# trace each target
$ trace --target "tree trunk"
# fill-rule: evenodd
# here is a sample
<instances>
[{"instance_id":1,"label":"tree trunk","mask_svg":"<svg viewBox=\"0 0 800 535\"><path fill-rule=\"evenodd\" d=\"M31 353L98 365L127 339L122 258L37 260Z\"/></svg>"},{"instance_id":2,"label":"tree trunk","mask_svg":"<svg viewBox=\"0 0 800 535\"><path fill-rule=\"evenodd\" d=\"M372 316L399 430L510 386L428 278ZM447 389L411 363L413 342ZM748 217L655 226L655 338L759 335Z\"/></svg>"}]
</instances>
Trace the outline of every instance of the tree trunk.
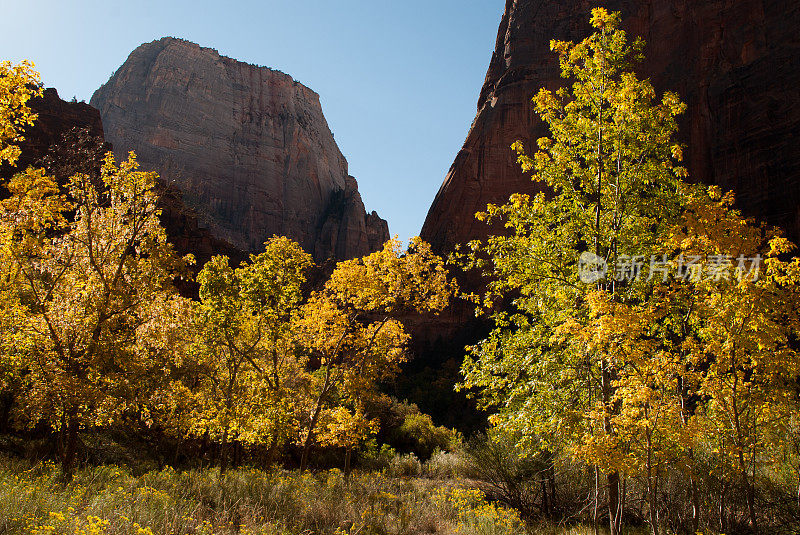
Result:
<instances>
[{"instance_id":1,"label":"tree trunk","mask_svg":"<svg viewBox=\"0 0 800 535\"><path fill-rule=\"evenodd\" d=\"M310 429L308 434L304 443L301 459L300 470L302 474L307 468L311 449L313 445L313 437Z\"/></svg>"},{"instance_id":2,"label":"tree trunk","mask_svg":"<svg viewBox=\"0 0 800 535\"><path fill-rule=\"evenodd\" d=\"M723 478L724 474L721 474L720 480L720 498L719 507L720 525L720 529L721 533L727 533L727 515L726 492L726 486Z\"/></svg>"},{"instance_id":3,"label":"tree trunk","mask_svg":"<svg viewBox=\"0 0 800 535\"><path fill-rule=\"evenodd\" d=\"M313 445L313 433L319 419L323 406L323 400L327 393L331 383L331 370L329 365L326 369L325 378L322 390L317 398L315 409L308 427L308 433L305 441L301 458L301 464L300 471L304 472L307 468L310 452Z\"/></svg>"},{"instance_id":4,"label":"tree trunk","mask_svg":"<svg viewBox=\"0 0 800 535\"><path fill-rule=\"evenodd\" d=\"M755 493L754 484L745 472L744 479L745 477L746 487L747 503L751 526L753 533L758 534L759 532L755 507Z\"/></svg>"},{"instance_id":5,"label":"tree trunk","mask_svg":"<svg viewBox=\"0 0 800 535\"><path fill-rule=\"evenodd\" d=\"M754 483L748 475L748 470L746 461L744 457L743 446L739 422L739 415L735 399L733 403L735 428L737 435L737 457L741 474L745 484L748 513L752 530L756 534L759 532L755 508L755 502Z\"/></svg>"},{"instance_id":6,"label":"tree trunk","mask_svg":"<svg viewBox=\"0 0 800 535\"><path fill-rule=\"evenodd\" d=\"M548 493L546 485L546 482L543 478L540 482L542 497L542 504L541 509L543 517L550 517L550 507L548 497Z\"/></svg>"},{"instance_id":7,"label":"tree trunk","mask_svg":"<svg viewBox=\"0 0 800 535\"><path fill-rule=\"evenodd\" d=\"M608 493L608 507L610 531L610 535L618 535L621 523L622 511L622 503L620 499L620 477L618 471L612 471L607 475ZM614 434L611 418L608 412L612 410L613 387L612 384L615 374L611 365L607 360L602 361L601 379L602 383L601 388L602 401L607 411L604 418L604 432L609 435Z\"/></svg>"},{"instance_id":8,"label":"tree trunk","mask_svg":"<svg viewBox=\"0 0 800 535\"><path fill-rule=\"evenodd\" d=\"M690 478L690 494L692 505L692 515L691 519L692 527L692 533L696 533L699 531L700 517L700 499L698 486L693 474Z\"/></svg>"},{"instance_id":9,"label":"tree trunk","mask_svg":"<svg viewBox=\"0 0 800 535\"><path fill-rule=\"evenodd\" d=\"M277 445L278 439L273 437L270 442L270 444L266 452L266 455L264 459L264 470L266 471L270 470L277 450Z\"/></svg>"},{"instance_id":10,"label":"tree trunk","mask_svg":"<svg viewBox=\"0 0 800 535\"><path fill-rule=\"evenodd\" d=\"M2 399L0 411L0 433L8 433L10 430L10 415L14 400L14 395L10 393L4 393L0 398Z\"/></svg>"},{"instance_id":11,"label":"tree trunk","mask_svg":"<svg viewBox=\"0 0 800 535\"><path fill-rule=\"evenodd\" d=\"M352 447L347 445L346 450L344 472L345 482L349 482L350 475L351 469L351 459Z\"/></svg>"},{"instance_id":12,"label":"tree trunk","mask_svg":"<svg viewBox=\"0 0 800 535\"><path fill-rule=\"evenodd\" d=\"M227 436L228 432L226 427L223 431L222 439L220 447L220 473L219 471L220 480L224 478L227 470L228 459L227 450Z\"/></svg>"},{"instance_id":13,"label":"tree trunk","mask_svg":"<svg viewBox=\"0 0 800 535\"><path fill-rule=\"evenodd\" d=\"M243 448L242 444L238 441L233 443L233 458L232 465L235 469L242 465L243 452Z\"/></svg>"},{"instance_id":14,"label":"tree trunk","mask_svg":"<svg viewBox=\"0 0 800 535\"><path fill-rule=\"evenodd\" d=\"M620 510L621 506L620 495L620 477L618 472L614 471L609 473L607 477L608 491L608 509L609 517L610 535L619 535L620 520L621 514Z\"/></svg>"},{"instance_id":15,"label":"tree trunk","mask_svg":"<svg viewBox=\"0 0 800 535\"><path fill-rule=\"evenodd\" d=\"M652 434L649 428L646 431L647 455L647 482L648 504L648 516L652 535L659 535L659 531L657 509L657 476L653 475L652 442Z\"/></svg>"},{"instance_id":16,"label":"tree trunk","mask_svg":"<svg viewBox=\"0 0 800 535\"><path fill-rule=\"evenodd\" d=\"M547 479L548 483L550 502L550 511L551 515L555 515L558 509L558 505L556 497L556 487L555 470L552 458L549 460L548 475Z\"/></svg>"},{"instance_id":17,"label":"tree trunk","mask_svg":"<svg viewBox=\"0 0 800 535\"><path fill-rule=\"evenodd\" d=\"M692 507L691 518L691 529L692 533L697 533L699 529L701 511L700 510L700 500L698 487L694 474L695 465L694 458L694 449L690 447L688 451L692 472L690 476L688 491ZM689 405L688 393L688 389L685 383L685 378L679 376L681 397L680 396L681 408L681 423L684 428L688 427L689 420L694 411Z\"/></svg>"},{"instance_id":18,"label":"tree trunk","mask_svg":"<svg viewBox=\"0 0 800 535\"><path fill-rule=\"evenodd\" d=\"M179 458L184 442L184 438L182 435L178 440L176 445L172 463L173 467L178 467Z\"/></svg>"},{"instance_id":19,"label":"tree trunk","mask_svg":"<svg viewBox=\"0 0 800 535\"><path fill-rule=\"evenodd\" d=\"M599 535L599 472L599 468L595 465L594 472L595 479L594 494L593 521L594 531L595 535Z\"/></svg>"},{"instance_id":20,"label":"tree trunk","mask_svg":"<svg viewBox=\"0 0 800 535\"><path fill-rule=\"evenodd\" d=\"M68 424L66 434L64 450L62 456L62 477L65 482L70 482L74 475L74 463L77 451L79 424L77 417L73 414L68 420Z\"/></svg>"}]
</instances>

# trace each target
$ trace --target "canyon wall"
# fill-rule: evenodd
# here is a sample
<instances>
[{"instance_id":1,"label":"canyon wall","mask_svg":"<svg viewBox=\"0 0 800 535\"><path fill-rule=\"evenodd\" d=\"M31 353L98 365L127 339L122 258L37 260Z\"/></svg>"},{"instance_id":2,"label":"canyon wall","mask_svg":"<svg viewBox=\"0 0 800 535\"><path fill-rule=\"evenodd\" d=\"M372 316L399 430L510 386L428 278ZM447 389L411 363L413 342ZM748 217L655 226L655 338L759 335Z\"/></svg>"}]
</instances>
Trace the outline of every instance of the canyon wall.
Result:
<instances>
[{"instance_id":1,"label":"canyon wall","mask_svg":"<svg viewBox=\"0 0 800 535\"><path fill-rule=\"evenodd\" d=\"M211 234L245 251L258 252L272 234L285 235L297 241L320 262L330 258L343 259L366 255L389 238L387 223L374 213L367 215L356 184L324 118L318 95L286 74L221 56L214 50L170 37L139 46L91 99L91 104L100 110L106 137L120 155L134 149L143 168L155 171L182 194L184 200Z\"/></svg>"}]
</instances>

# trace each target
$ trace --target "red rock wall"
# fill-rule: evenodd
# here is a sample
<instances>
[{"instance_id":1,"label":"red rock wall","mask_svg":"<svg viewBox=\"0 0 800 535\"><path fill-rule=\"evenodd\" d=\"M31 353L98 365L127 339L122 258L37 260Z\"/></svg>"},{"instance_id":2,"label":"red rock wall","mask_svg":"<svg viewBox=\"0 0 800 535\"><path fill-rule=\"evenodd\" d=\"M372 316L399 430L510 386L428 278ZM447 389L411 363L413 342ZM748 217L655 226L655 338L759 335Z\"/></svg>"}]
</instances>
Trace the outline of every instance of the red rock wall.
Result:
<instances>
[{"instance_id":1,"label":"red rock wall","mask_svg":"<svg viewBox=\"0 0 800 535\"><path fill-rule=\"evenodd\" d=\"M478 103L478 114L467 137L431 207L421 233L441 253L456 244L487 235L487 227L473 217L489 203L503 203L512 192L535 192L537 186L522 174L509 147L518 138L530 149L535 139L549 133L533 114L530 100L541 86L553 89L566 83L559 75L557 58L549 49L550 38L579 41L591 32L588 22L590 9L598 4L622 13L629 37L642 36L647 42L645 63L637 69L640 75L651 78L658 92L677 91L689 107L681 122L680 139L688 145L687 164L693 179L734 189L743 213L783 227L795 241L800 239L800 16L800 3L795 0L665 0L656 2L643 0L583 1L507 0L496 45Z\"/></svg>"},{"instance_id":2,"label":"red rock wall","mask_svg":"<svg viewBox=\"0 0 800 535\"><path fill-rule=\"evenodd\" d=\"M194 210L202 226L208 227L212 234L246 251L257 252L272 234L285 235L297 241L320 262L330 257L342 259L364 255L374 250L373 242L388 239L385 222L367 217L355 180L347 174L347 162L337 146L322 112L318 94L283 73L222 57L215 51L183 40L166 38L139 46L103 87L96 91L90 102L101 111L106 135L119 153L135 150L143 167L155 170L182 193L186 204Z\"/></svg>"}]
</instances>

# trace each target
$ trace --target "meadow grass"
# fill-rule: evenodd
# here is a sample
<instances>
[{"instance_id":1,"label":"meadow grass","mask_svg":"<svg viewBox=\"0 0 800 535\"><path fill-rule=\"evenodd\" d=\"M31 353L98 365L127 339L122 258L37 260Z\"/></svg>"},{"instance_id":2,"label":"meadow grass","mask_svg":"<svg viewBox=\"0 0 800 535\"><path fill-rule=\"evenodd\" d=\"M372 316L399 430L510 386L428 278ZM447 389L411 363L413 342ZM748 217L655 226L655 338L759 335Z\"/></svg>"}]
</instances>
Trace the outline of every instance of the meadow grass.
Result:
<instances>
[{"instance_id":1,"label":"meadow grass","mask_svg":"<svg viewBox=\"0 0 800 535\"><path fill-rule=\"evenodd\" d=\"M135 477L123 467L113 465L89 467L78 470L73 481L66 485L60 483L58 466L47 462L34 465L8 458L0 458L0 533L47 535L54 534L89 535L110 534L162 535L173 534L320 534L343 535L446 533L498 535L524 533L524 528L515 512L487 502L480 491L460 487L457 482L445 483L416 478L391 478L378 473L354 473L348 484L339 470L303 474L279 470L268 472L247 468L230 470L221 481L217 469L198 469L178 472L169 468Z\"/></svg>"},{"instance_id":2,"label":"meadow grass","mask_svg":"<svg viewBox=\"0 0 800 535\"><path fill-rule=\"evenodd\" d=\"M546 525L526 526L515 511L488 501L483 493L464 480L411 477L391 477L378 472L354 472L348 483L339 470L300 474L296 471L275 470L268 472L251 468L232 469L221 481L217 469L197 469L178 471L168 468L134 477L125 467L110 465L84 467L76 472L74 480L66 485L61 482L58 466L48 462L35 464L0 456L0 534L61 535L225 535L232 534L255 535L414 535L418 534L515 535L538 533L545 535L586 535L595 533L587 528L564 528Z\"/></svg>"}]
</instances>

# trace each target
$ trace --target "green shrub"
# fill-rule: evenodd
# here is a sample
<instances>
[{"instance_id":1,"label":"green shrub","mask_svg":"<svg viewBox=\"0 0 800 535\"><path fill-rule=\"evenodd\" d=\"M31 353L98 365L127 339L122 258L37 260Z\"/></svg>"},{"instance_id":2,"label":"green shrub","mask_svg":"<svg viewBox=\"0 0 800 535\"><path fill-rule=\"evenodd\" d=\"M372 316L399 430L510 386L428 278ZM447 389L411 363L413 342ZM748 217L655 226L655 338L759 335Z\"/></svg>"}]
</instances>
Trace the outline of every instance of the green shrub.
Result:
<instances>
[{"instance_id":1,"label":"green shrub","mask_svg":"<svg viewBox=\"0 0 800 535\"><path fill-rule=\"evenodd\" d=\"M468 465L461 450L449 451L445 451L438 449L434 451L429 460L424 463L424 474L429 477L439 479L458 479L466 476Z\"/></svg>"},{"instance_id":2,"label":"green shrub","mask_svg":"<svg viewBox=\"0 0 800 535\"><path fill-rule=\"evenodd\" d=\"M419 459L413 453L401 454L394 456L385 471L385 474L390 477L419 477L422 473L422 465Z\"/></svg>"}]
</instances>

